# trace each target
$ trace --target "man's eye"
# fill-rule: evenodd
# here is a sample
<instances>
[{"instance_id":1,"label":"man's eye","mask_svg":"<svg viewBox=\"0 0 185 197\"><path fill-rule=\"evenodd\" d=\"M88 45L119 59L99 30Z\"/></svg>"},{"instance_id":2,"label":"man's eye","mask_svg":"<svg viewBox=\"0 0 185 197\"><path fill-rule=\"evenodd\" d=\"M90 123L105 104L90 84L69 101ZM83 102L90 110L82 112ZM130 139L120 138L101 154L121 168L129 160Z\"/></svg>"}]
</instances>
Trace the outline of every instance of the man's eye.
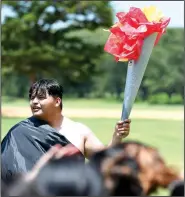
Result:
<instances>
[{"instance_id":1,"label":"man's eye","mask_svg":"<svg viewBox=\"0 0 185 197\"><path fill-rule=\"evenodd\" d=\"M36 96L38 97L33 96L29 99L32 100L34 100L36 97L38 100L42 100L45 99L45 96Z\"/></svg>"},{"instance_id":2,"label":"man's eye","mask_svg":"<svg viewBox=\"0 0 185 197\"><path fill-rule=\"evenodd\" d=\"M45 99L45 97L43 96L38 96L38 99L41 100Z\"/></svg>"}]
</instances>

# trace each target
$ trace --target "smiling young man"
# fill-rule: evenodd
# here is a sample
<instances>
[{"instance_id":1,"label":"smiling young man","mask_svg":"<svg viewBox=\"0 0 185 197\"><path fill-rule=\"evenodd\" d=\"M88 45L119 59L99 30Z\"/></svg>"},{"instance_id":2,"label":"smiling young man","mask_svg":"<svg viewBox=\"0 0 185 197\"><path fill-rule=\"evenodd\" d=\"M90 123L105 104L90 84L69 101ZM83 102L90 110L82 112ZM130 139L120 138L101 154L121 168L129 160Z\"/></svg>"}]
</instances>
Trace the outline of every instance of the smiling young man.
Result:
<instances>
[{"instance_id":1,"label":"smiling young man","mask_svg":"<svg viewBox=\"0 0 185 197\"><path fill-rule=\"evenodd\" d=\"M2 178L5 182L17 173L20 173L29 171L43 154L47 152L51 147L57 144L64 146L68 144L73 144L79 151L83 159L88 158L92 153L105 147L95 135L88 127L81 123L73 121L62 114L63 104L62 105L63 88L56 80L50 79L41 79L32 85L29 91L30 106L33 116L25 120L20 122L10 129L10 130L1 143L1 162L2 166L1 170ZM117 122L115 128L112 139L109 145L112 145L119 142L130 133L130 120L126 120Z\"/></svg>"}]
</instances>

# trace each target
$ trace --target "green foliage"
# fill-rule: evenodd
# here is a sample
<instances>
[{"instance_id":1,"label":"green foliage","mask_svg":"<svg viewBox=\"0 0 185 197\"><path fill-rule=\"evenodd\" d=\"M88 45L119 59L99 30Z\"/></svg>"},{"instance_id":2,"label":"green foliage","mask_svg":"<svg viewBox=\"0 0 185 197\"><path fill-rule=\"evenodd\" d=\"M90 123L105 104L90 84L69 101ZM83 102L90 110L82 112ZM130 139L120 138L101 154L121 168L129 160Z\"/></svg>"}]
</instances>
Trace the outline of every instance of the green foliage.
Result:
<instances>
[{"instance_id":1,"label":"green foliage","mask_svg":"<svg viewBox=\"0 0 185 197\"><path fill-rule=\"evenodd\" d=\"M183 100L181 96L177 94L172 94L170 100L170 104L183 104Z\"/></svg>"},{"instance_id":2,"label":"green foliage","mask_svg":"<svg viewBox=\"0 0 185 197\"><path fill-rule=\"evenodd\" d=\"M165 93L157 93L159 94L152 95L148 98L148 102L151 104L169 104L169 98L167 94Z\"/></svg>"},{"instance_id":3,"label":"green foliage","mask_svg":"<svg viewBox=\"0 0 185 197\"><path fill-rule=\"evenodd\" d=\"M104 2L96 1L64 1L60 2L36 1L31 1L27 2L21 1L4 1L2 6L9 6L16 13L15 17L7 17L2 25L2 75L3 83L2 90L4 95L24 97L28 88L23 88L22 85L28 86L38 78L49 77L55 78L63 84L65 94L70 97L103 98L111 98L123 100L125 83L127 70L127 63L120 62L116 63L113 57L109 54L103 51L104 45L110 33L102 29L109 27L113 24L113 12L108 1ZM161 38L157 46L154 47L136 99L137 102L168 103L178 104L183 102L184 94L184 90L183 86L184 82L184 30L181 28L168 28L166 32ZM161 97L162 92L167 95Z\"/></svg>"},{"instance_id":4,"label":"green foliage","mask_svg":"<svg viewBox=\"0 0 185 197\"><path fill-rule=\"evenodd\" d=\"M11 75L11 73L7 73L7 74L2 76L2 91L2 95L9 95L11 97L25 98L28 99L28 95L29 85L29 79L25 76L23 75L22 77L19 73L19 75Z\"/></svg>"},{"instance_id":5,"label":"green foliage","mask_svg":"<svg viewBox=\"0 0 185 197\"><path fill-rule=\"evenodd\" d=\"M176 28L178 29L168 28L166 34L164 34L159 43L156 47L154 47L152 54L147 67L144 79L142 85L147 91L148 95L165 92L167 93L170 98L173 93L179 94L183 99L183 93L184 75L183 77L184 69L184 62L183 64L184 56L184 46L183 39L184 31L185 30Z\"/></svg>"},{"instance_id":6,"label":"green foliage","mask_svg":"<svg viewBox=\"0 0 185 197\"><path fill-rule=\"evenodd\" d=\"M109 27L112 23L112 11L108 1L104 2L94 1L83 2L79 1L65 1L61 3L59 2L38 1L20 2L22 1L14 2L8 1L3 4L8 6L16 13L16 17L7 17L2 27L2 57L3 67L10 67L19 74L23 74L29 77L31 81L35 81L38 77L49 77L54 76L62 79L66 86L70 85L73 89L69 90L73 92L75 88L82 89L81 94L86 91L91 84L91 77L89 73L93 75L96 74L97 60L103 52L103 43L99 43L93 44L93 40L84 41L82 33L79 37L80 30L83 29L84 33L94 31L99 28Z\"/></svg>"}]
</instances>

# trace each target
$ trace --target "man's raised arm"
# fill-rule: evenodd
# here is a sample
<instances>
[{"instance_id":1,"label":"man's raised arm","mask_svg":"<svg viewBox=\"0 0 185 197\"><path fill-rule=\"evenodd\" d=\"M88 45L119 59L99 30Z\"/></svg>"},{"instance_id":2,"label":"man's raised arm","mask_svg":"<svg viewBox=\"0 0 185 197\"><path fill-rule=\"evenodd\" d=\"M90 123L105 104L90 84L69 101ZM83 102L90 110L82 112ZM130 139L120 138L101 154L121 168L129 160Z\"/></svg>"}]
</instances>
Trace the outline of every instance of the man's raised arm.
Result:
<instances>
[{"instance_id":1,"label":"man's raised arm","mask_svg":"<svg viewBox=\"0 0 185 197\"><path fill-rule=\"evenodd\" d=\"M108 146L104 145L89 128L88 131L86 134L84 148L85 157L88 158L95 152L103 149L108 147L109 146L119 143L123 140L122 139L128 136L130 131L130 120L127 120L123 121L118 121L116 124L112 139Z\"/></svg>"}]
</instances>

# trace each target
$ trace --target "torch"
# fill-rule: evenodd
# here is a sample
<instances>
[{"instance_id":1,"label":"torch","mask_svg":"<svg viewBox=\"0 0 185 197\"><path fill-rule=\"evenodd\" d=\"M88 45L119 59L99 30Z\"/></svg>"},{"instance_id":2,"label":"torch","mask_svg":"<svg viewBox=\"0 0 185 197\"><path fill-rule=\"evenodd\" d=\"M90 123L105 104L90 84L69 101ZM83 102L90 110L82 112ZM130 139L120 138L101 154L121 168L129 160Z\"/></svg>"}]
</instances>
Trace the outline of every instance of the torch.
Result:
<instances>
[{"instance_id":1,"label":"torch","mask_svg":"<svg viewBox=\"0 0 185 197\"><path fill-rule=\"evenodd\" d=\"M136 97L144 75L146 68L154 46L157 44L162 34L165 33L166 28L170 21L170 18L164 17L162 16L162 12L155 7L151 6L142 9L133 7L131 7L128 13L122 12L117 13L116 15L119 21L109 29L111 33L105 45L104 50L114 56L116 61L128 61L128 66L124 93L124 97L122 109L121 120L128 119L130 114Z\"/></svg>"}]
</instances>

